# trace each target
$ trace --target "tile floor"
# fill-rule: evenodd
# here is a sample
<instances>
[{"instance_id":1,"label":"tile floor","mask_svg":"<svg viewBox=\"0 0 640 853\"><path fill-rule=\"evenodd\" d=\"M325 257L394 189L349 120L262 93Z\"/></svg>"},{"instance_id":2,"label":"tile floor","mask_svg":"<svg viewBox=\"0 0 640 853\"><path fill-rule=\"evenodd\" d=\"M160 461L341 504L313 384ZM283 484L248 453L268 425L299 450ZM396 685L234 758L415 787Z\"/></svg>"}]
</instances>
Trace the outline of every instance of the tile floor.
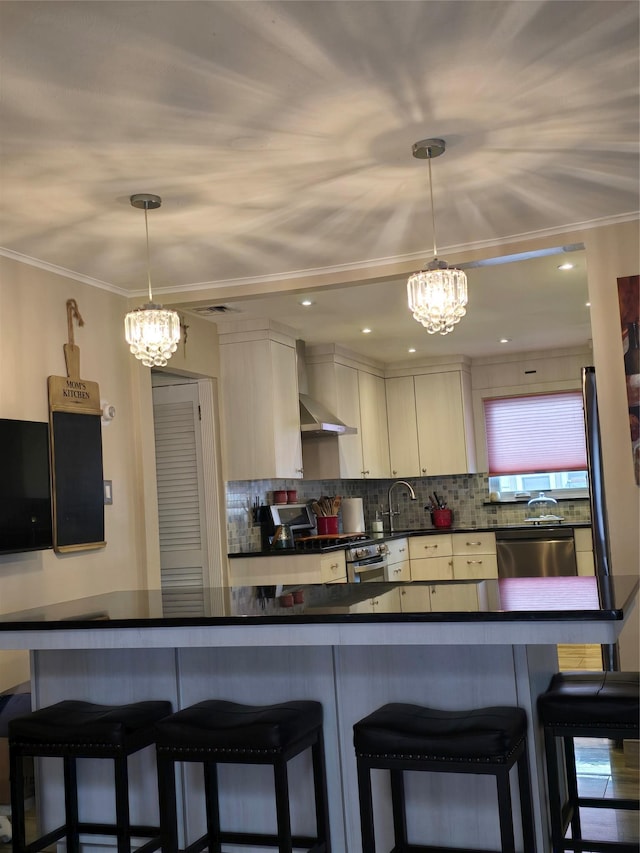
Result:
<instances>
[{"instance_id":1,"label":"tile floor","mask_svg":"<svg viewBox=\"0 0 640 853\"><path fill-rule=\"evenodd\" d=\"M639 789L639 774L637 762L629 759L622 749L609 741L594 739L580 739L576 745L580 791L586 796L605 798L615 796L637 798ZM616 812L600 809L587 809L582 811L583 835L636 843L640 852L640 820L638 812ZM601 669L599 646L561 646L559 650L560 669L564 670ZM11 850L11 844L0 844L0 853ZM35 822L32 817L29 822L28 832L35 832Z\"/></svg>"}]
</instances>

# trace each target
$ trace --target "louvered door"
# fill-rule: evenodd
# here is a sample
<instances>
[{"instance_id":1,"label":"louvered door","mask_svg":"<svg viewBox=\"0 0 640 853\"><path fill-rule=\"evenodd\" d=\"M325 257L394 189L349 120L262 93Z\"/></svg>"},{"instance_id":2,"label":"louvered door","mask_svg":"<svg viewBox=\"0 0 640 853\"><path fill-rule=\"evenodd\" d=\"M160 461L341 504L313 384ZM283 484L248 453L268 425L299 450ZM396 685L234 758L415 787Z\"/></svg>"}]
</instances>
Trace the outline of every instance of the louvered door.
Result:
<instances>
[{"instance_id":1,"label":"louvered door","mask_svg":"<svg viewBox=\"0 0 640 853\"><path fill-rule=\"evenodd\" d=\"M204 514L201 441L199 424L198 387L196 383L153 388L156 461L162 586L165 595L165 607L172 611L184 612L185 608L192 614L200 609L204 610L203 593L204 580L207 576L206 528Z\"/></svg>"}]
</instances>

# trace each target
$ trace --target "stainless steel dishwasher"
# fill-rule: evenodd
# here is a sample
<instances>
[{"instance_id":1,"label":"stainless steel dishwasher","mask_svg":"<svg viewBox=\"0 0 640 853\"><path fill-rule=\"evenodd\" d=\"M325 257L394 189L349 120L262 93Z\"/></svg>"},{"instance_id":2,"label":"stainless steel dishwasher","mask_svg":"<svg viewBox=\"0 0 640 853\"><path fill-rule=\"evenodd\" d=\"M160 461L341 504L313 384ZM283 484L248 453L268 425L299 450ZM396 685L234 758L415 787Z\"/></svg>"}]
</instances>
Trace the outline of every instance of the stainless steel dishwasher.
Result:
<instances>
[{"instance_id":1,"label":"stainless steel dishwasher","mask_svg":"<svg viewBox=\"0 0 640 853\"><path fill-rule=\"evenodd\" d=\"M538 526L529 529L503 530L496 533L497 566L499 578L547 576L568 576L577 574L577 568L573 528L546 528Z\"/></svg>"}]
</instances>

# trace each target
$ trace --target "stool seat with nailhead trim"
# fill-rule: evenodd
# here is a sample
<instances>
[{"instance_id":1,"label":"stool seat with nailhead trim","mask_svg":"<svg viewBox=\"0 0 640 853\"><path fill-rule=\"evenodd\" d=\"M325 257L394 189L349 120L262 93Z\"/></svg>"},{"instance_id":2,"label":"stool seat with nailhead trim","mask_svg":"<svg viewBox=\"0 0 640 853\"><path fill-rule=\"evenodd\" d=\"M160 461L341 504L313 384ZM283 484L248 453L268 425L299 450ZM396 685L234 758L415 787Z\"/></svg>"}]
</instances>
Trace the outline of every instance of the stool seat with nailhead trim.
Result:
<instances>
[{"instance_id":1,"label":"stool seat with nailhead trim","mask_svg":"<svg viewBox=\"0 0 640 853\"><path fill-rule=\"evenodd\" d=\"M10 780L14 853L34 853L61 839L65 839L67 853L80 853L80 834L116 836L118 853L130 853L133 848L139 853L148 853L161 849L159 826L131 825L129 811L128 756L154 743L154 724L173 711L169 701L147 701L118 706L97 704L78 700L66 700L9 721ZM65 822L28 845L25 838L25 815L23 761L26 756L41 757L62 757L64 766ZM76 761L80 758L108 758L114 761L116 824L80 821L79 817ZM144 844L132 846L132 838L148 839Z\"/></svg>"},{"instance_id":2,"label":"stool seat with nailhead trim","mask_svg":"<svg viewBox=\"0 0 640 853\"><path fill-rule=\"evenodd\" d=\"M252 706L221 700L207 700L179 711L161 721L156 728L156 747L158 763L162 844L163 853L179 853L175 779L175 762L194 762L203 764L207 833L189 844L189 853L205 850L221 851L223 844L247 845L251 848L272 847L283 853L302 848L313 853L331 853L323 737L323 710L320 702L300 700L265 706ZM217 769L219 763L236 764L272 764L274 775L277 832L226 831L220 827ZM293 836L291 830L287 765L290 760L310 747L312 755L316 824L316 836Z\"/></svg>"},{"instance_id":3,"label":"stool seat with nailhead trim","mask_svg":"<svg viewBox=\"0 0 640 853\"><path fill-rule=\"evenodd\" d=\"M554 852L596 850L600 853L630 853L638 851L638 841L628 842L609 839L585 839L582 833L580 808L639 810L639 800L616 797L588 797L579 795L575 760L574 737L605 738L618 741L639 736L640 693L638 672L574 672L557 674L552 679L546 692L538 697L538 714L544 728L552 844ZM566 776L566 793L561 792L559 769L562 761L558 748L558 740L562 741ZM570 824L572 838L564 838Z\"/></svg>"},{"instance_id":4,"label":"stool seat with nailhead trim","mask_svg":"<svg viewBox=\"0 0 640 853\"><path fill-rule=\"evenodd\" d=\"M354 744L357 762L363 852L375 853L374 811L371 783L371 769L386 769L390 771L391 795L395 842L393 853L454 850L460 853L462 849L408 842L407 818L404 791L403 771L488 774L496 777L501 840L503 853L515 853L515 844L509 773L513 765L517 765L522 825L525 853L535 853L531 795L526 741L527 719L523 709L512 707L493 707L463 711L449 711L402 703L391 703L380 708L354 725Z\"/></svg>"}]
</instances>

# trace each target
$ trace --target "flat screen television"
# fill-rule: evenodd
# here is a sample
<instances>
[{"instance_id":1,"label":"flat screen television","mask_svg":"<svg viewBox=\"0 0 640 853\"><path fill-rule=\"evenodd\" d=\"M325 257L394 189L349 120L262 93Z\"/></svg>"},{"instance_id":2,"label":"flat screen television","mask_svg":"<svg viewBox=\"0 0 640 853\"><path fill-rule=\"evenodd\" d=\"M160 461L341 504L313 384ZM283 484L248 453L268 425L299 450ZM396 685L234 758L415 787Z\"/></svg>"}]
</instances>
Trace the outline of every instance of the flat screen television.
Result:
<instances>
[{"instance_id":1,"label":"flat screen television","mask_svg":"<svg viewBox=\"0 0 640 853\"><path fill-rule=\"evenodd\" d=\"M49 428L47 423L6 419L0 419L0 554L48 549L52 547L52 524L49 443Z\"/></svg>"}]
</instances>

